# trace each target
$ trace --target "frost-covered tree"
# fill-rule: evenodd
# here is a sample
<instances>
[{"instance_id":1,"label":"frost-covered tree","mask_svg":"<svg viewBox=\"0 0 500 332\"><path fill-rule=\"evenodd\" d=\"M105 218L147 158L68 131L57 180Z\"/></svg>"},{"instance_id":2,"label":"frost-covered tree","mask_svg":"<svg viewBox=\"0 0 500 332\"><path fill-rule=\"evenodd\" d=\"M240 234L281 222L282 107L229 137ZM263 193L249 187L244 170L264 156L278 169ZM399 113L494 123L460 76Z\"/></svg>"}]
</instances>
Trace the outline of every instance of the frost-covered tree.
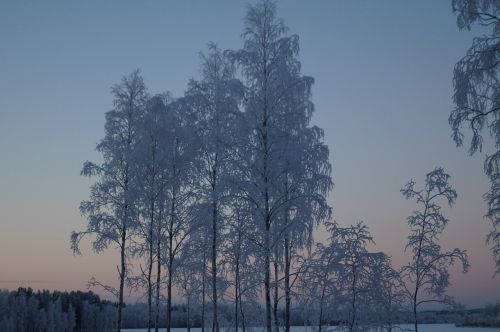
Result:
<instances>
[{"instance_id":1,"label":"frost-covered tree","mask_svg":"<svg viewBox=\"0 0 500 332\"><path fill-rule=\"evenodd\" d=\"M263 259L265 308L266 326L267 332L271 332L272 317L271 312L271 272L270 268L272 251L271 244L271 230L274 214L273 207L273 186L280 171L272 167L278 164L276 159L278 154L273 135L279 123L275 106L279 103L278 89L284 85L279 79L279 65L283 63L283 53L279 50L284 50L286 45L291 43L292 38L283 37L287 29L282 22L276 18L276 5L270 1L264 1L250 7L245 18L244 45L243 49L235 53L237 59L242 66L249 90L246 105L246 118L248 143L242 151L242 167L247 173L245 178L249 181L245 185L243 196L254 205L254 219L260 230L262 255L258 254L258 259Z\"/></svg>"},{"instance_id":2,"label":"frost-covered tree","mask_svg":"<svg viewBox=\"0 0 500 332\"><path fill-rule=\"evenodd\" d=\"M304 315L309 318L309 323L318 326L318 330L322 331L324 325L333 320L344 322L348 331L365 331L371 328L390 327L391 319L395 311L396 295L402 291L397 280L398 273L390 266L390 258L382 252L369 252L367 247L373 240L366 225L360 223L347 227L341 227L335 222L328 221L326 225L327 231L330 235L326 244L318 243L315 250L310 258L306 258L301 271L299 271L299 281L295 291L299 301L305 309Z\"/></svg>"},{"instance_id":3,"label":"frost-covered tree","mask_svg":"<svg viewBox=\"0 0 500 332\"><path fill-rule=\"evenodd\" d=\"M227 282L230 289L229 296L234 302L234 306L233 321L235 330L241 329L245 332L247 323L246 312L247 302L252 302L258 300L257 287L260 283L258 275L255 270L254 259L254 254L257 249L252 240L255 234L249 209L251 205L246 201L242 199L231 199L232 208L227 220L226 231L222 245L222 259L228 275Z\"/></svg>"},{"instance_id":4,"label":"frost-covered tree","mask_svg":"<svg viewBox=\"0 0 500 332\"><path fill-rule=\"evenodd\" d=\"M164 224L164 213L161 201L163 191L167 184L167 166L166 162L168 142L165 142L166 128L168 128L168 105L171 101L171 97L167 93L149 98L138 122L136 150L133 167L135 173L140 175L136 181L137 205L139 220L133 239L133 252L135 256L145 258L146 267L140 266L140 275L134 279L136 286L145 286L148 308L148 332L153 324L153 318L155 327L158 330L159 302L159 279L161 275L161 252L162 244L165 240L163 236ZM153 294L156 289L156 302L154 316L152 308ZM156 284L154 279L153 270L156 261Z\"/></svg>"},{"instance_id":5,"label":"frost-covered tree","mask_svg":"<svg viewBox=\"0 0 500 332\"><path fill-rule=\"evenodd\" d=\"M193 307L194 309L200 298L199 294L202 287L204 267L203 265L203 261L198 258L200 253L198 245L194 241L190 241L183 249L181 260L182 264L177 270L177 277L176 279L177 289L179 293L185 300L186 312L186 321L187 331L190 332L193 322Z\"/></svg>"},{"instance_id":6,"label":"frost-covered tree","mask_svg":"<svg viewBox=\"0 0 500 332\"><path fill-rule=\"evenodd\" d=\"M332 187L331 172L331 166L329 162L329 149L323 142L323 131L316 126L307 127L312 113L312 105L308 91L310 86L306 83L300 86L307 91L296 90L287 97L291 110L285 110L286 119L283 128L284 132L282 136L285 154L282 159L284 172L278 192L284 203L275 223L276 230L274 247L279 249L274 251L283 257L276 257L276 262L282 261L283 271L283 285L285 302L284 323L286 332L290 332L291 289L293 282L290 277L294 269L300 270L302 251L311 249L313 228L330 216L330 209L326 201L326 196ZM293 118L298 122L295 127L290 125ZM275 307L275 318L278 306L276 302ZM279 287L276 281L275 290ZM277 298L277 290L274 297Z\"/></svg>"},{"instance_id":7,"label":"frost-covered tree","mask_svg":"<svg viewBox=\"0 0 500 332\"><path fill-rule=\"evenodd\" d=\"M407 199L414 199L420 208L407 218L410 232L406 249L411 251L412 257L411 261L401 269L401 274L406 284L406 290L412 307L415 331L418 331L418 323L417 310L420 305L431 302L451 303L451 298L445 295L446 288L450 285L449 276L449 267L457 262L462 264L463 272L467 272L469 265L466 251L456 248L451 251L443 251L439 243L439 238L449 221L443 214L441 210L440 201L445 201L450 206L455 203L457 196L455 189L449 183L449 175L441 168L437 168L426 175L424 189L415 189L416 184L413 180L407 183L401 191L402 195Z\"/></svg>"},{"instance_id":8,"label":"frost-covered tree","mask_svg":"<svg viewBox=\"0 0 500 332\"><path fill-rule=\"evenodd\" d=\"M84 165L81 174L90 177L97 177L97 181L90 187L90 197L88 201L83 201L80 206L80 212L89 219L86 229L80 232L73 232L71 236L71 245L74 253L79 253L79 244L82 238L87 235L96 236L91 243L95 252L101 252L113 244L120 250L120 263L118 267L119 281L119 290L107 286L118 299L118 332L121 327L124 287L128 269L127 262L127 252L132 232L137 220L137 212L135 208L136 193L134 189L134 183L138 175L133 173L134 154L137 135L137 122L147 97L145 85L139 71L135 70L112 88L114 109L106 113L105 136L97 146L97 151L102 154L103 162L99 164L87 161Z\"/></svg>"},{"instance_id":9,"label":"frost-covered tree","mask_svg":"<svg viewBox=\"0 0 500 332\"><path fill-rule=\"evenodd\" d=\"M267 332L271 332L273 317L275 329L278 325L277 309L278 305L279 264L282 260L285 233L288 237L288 245L292 239L291 230L300 223L310 225L315 219L310 213L313 207L322 207L325 211L324 195L332 184L329 175L328 148L324 154L308 160L312 163L306 168L306 161L311 151L322 143L320 130L308 128L309 122L313 109L310 99L310 89L313 79L300 75L300 62L296 59L299 49L298 36L288 34L288 29L281 20L276 17L276 7L274 2L265 0L249 7L245 18L244 43L243 49L230 53L242 68L242 73L246 80L247 90L245 101L245 120L240 132L244 138L238 149L240 166L243 171L240 196L252 204L253 220L257 230L256 242L261 251L256 255L263 270L263 277ZM315 142L300 142L306 135L308 130L319 134ZM291 210L300 208L301 213L294 223L287 219ZM289 311L289 284L286 288L287 313ZM274 286L274 316L272 312L271 293ZM271 263L274 263L274 284L271 283ZM304 236L305 226L301 231L295 233L299 238ZM288 253L301 247L298 243L293 249L288 248ZM289 256L285 269L290 267L291 261ZM284 274L289 277L289 270Z\"/></svg>"},{"instance_id":10,"label":"frost-covered tree","mask_svg":"<svg viewBox=\"0 0 500 332\"><path fill-rule=\"evenodd\" d=\"M195 221L195 210L197 199L195 188L198 180L195 176L198 168L196 157L199 150L199 143L197 139L197 135L193 135L194 129L188 115L187 104L183 98L172 103L168 109L168 119L163 142L166 155L165 159L167 176L167 184L163 190L162 199L165 209L165 220L166 255L163 260L167 270L166 286L167 290L167 332L171 331L172 291L175 281L175 272L180 263L179 259L184 246L188 241L193 230L197 228Z\"/></svg>"},{"instance_id":11,"label":"frost-covered tree","mask_svg":"<svg viewBox=\"0 0 500 332\"><path fill-rule=\"evenodd\" d=\"M346 228L342 228L335 224L328 224L331 235L331 241L335 246L339 252L339 283L342 290L342 301L345 305L345 310L347 313L347 327L349 332L355 331L364 320L360 312L363 304L363 299L370 290L372 272L372 268L376 263L379 254L371 253L367 250L367 245L374 242L367 226L361 222Z\"/></svg>"},{"instance_id":12,"label":"frost-covered tree","mask_svg":"<svg viewBox=\"0 0 500 332\"><path fill-rule=\"evenodd\" d=\"M500 272L500 81L500 0L452 0L452 9L457 15L457 24L460 29L470 30L475 24L482 27L489 33L474 38L473 42L466 55L455 64L453 81L454 91L453 99L455 106L448 119L453 131L453 138L457 146L462 146L464 141L463 127L468 127L472 135L469 147L470 154L482 151L484 131L492 138L496 151L486 157L484 169L491 182L491 189L483 196L489 206L486 217L490 219L492 224L492 229L487 238L487 243L491 245L497 269L497 273Z\"/></svg>"},{"instance_id":13,"label":"frost-covered tree","mask_svg":"<svg viewBox=\"0 0 500 332\"><path fill-rule=\"evenodd\" d=\"M328 244L317 243L314 251L310 257L304 257L303 271L298 276L298 284L294 292L297 302L313 311L314 316L317 316L316 322L318 328L318 332L322 332L324 324L334 317L328 316L328 313L338 299L339 294L340 272L340 260L341 252L336 241L332 241L333 237L329 237ZM313 323L315 319L309 315L309 318Z\"/></svg>"},{"instance_id":14,"label":"frost-covered tree","mask_svg":"<svg viewBox=\"0 0 500 332\"><path fill-rule=\"evenodd\" d=\"M395 331L398 327L398 314L406 309L406 295L403 281L398 271L392 267L390 257L383 253L379 253L373 257L373 262L371 265L371 278L366 301L370 307L369 318L370 323L380 327L390 332Z\"/></svg>"},{"instance_id":15,"label":"frost-covered tree","mask_svg":"<svg viewBox=\"0 0 500 332\"><path fill-rule=\"evenodd\" d=\"M189 238L188 249L197 262L195 265L190 265L197 268L193 272L199 274L200 280L199 298L200 308L200 323L202 332L204 332L206 327L206 323L207 301L209 285L208 270L209 253L206 249L210 247L210 237L211 219L206 217L210 215L210 206L204 203L196 205L194 216L196 226L191 233Z\"/></svg>"},{"instance_id":16,"label":"frost-covered tree","mask_svg":"<svg viewBox=\"0 0 500 332\"><path fill-rule=\"evenodd\" d=\"M200 150L198 154L200 162L199 185L199 194L198 199L210 206L211 269L213 317L213 331L219 332L217 278L218 280L217 260L219 253L219 237L227 218L224 214L228 209L233 180L231 181L234 165L234 156L235 138L238 134L235 122L240 121L241 117L239 105L243 97L244 90L241 82L235 78L235 69L233 64L215 44L211 43L207 54L202 55L201 73L202 77L200 81L191 80L185 99L193 115L194 127L197 133L200 144Z\"/></svg>"}]
</instances>

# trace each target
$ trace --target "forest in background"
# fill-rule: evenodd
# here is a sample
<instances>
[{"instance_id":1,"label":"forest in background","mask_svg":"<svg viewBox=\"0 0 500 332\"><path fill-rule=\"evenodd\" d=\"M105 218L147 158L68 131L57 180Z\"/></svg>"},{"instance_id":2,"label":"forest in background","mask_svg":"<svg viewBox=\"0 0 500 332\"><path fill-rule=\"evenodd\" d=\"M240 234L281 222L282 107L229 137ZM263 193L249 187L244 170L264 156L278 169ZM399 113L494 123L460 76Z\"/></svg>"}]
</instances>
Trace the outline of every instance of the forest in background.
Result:
<instances>
[{"instance_id":1,"label":"forest in background","mask_svg":"<svg viewBox=\"0 0 500 332\"><path fill-rule=\"evenodd\" d=\"M46 290L36 292L28 288L20 288L16 291L0 291L0 330L4 332L25 331L29 332L42 331L86 332L99 331L109 331L116 328L116 304L99 298L99 296L90 292L50 292ZM430 311L420 311L420 322L424 324L451 323L461 326L500 327L500 303L495 305L489 305L482 309L465 309ZM147 316L148 307L146 303L137 302L128 304L124 307L123 328L143 328L148 325ZM172 311L172 328L188 328L187 308L186 304L173 304ZM315 322L310 320L304 313L304 308L293 308L291 326L314 326ZM253 315L251 319L255 322L248 327L262 327L263 309L261 305L252 309ZM229 326L232 318L231 305L221 305L222 326ZM193 327L201 327L201 314L200 307L190 309L193 311L191 322ZM407 312L400 312L395 319L395 324L407 324L413 322ZM162 328L166 326L165 307L162 303L159 324ZM343 322L330 321L325 323L330 326L337 326ZM279 315L284 316L283 308L279 309Z\"/></svg>"}]
</instances>

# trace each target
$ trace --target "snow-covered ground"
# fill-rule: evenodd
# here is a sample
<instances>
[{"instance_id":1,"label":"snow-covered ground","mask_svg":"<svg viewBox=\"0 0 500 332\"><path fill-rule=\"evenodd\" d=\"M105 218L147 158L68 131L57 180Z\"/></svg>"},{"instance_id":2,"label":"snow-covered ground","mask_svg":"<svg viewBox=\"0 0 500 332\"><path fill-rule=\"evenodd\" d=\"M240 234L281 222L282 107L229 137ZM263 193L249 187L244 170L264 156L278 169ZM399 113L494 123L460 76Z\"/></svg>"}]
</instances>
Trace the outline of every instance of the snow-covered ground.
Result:
<instances>
[{"instance_id":1,"label":"snow-covered ground","mask_svg":"<svg viewBox=\"0 0 500 332\"><path fill-rule=\"evenodd\" d=\"M499 332L500 328L482 328L460 327L456 327L452 324L423 324L419 326L419 331L424 332L487 332L492 331ZM291 332L313 332L316 330L312 328L301 327L297 326L291 328ZM123 332L146 332L148 329L124 329ZM185 332L188 330L184 328L174 328L170 330L173 332ZM327 329L332 332L339 331L343 330L333 327ZM201 332L201 328L191 328L191 332ZM411 329L412 325L400 325L403 330L406 328ZM263 332L259 329L249 330L249 331L256 332ZM160 329L161 332L167 331L164 329Z\"/></svg>"}]
</instances>

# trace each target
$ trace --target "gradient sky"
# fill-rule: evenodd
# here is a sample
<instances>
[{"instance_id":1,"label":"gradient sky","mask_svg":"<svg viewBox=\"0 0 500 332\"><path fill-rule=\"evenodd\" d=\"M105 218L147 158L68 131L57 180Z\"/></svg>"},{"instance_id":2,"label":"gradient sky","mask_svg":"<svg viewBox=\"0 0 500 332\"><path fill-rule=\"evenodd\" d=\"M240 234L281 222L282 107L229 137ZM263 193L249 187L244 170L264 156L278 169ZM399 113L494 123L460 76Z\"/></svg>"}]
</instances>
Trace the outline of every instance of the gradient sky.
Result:
<instances>
[{"instance_id":1,"label":"gradient sky","mask_svg":"<svg viewBox=\"0 0 500 332\"><path fill-rule=\"evenodd\" d=\"M240 36L247 3L243 1L7 1L0 2L0 288L13 289L20 285L61 290L82 289L92 275L102 281L116 284L117 255L113 250L97 256L85 246L82 257L74 257L69 246L69 233L84 228L86 222L78 212L79 202L87 198L91 180L79 176L83 161L99 159L93 148L103 135L104 113L111 108L110 87L135 68L141 68L150 93L168 91L181 96L189 78L198 77L199 54L211 40L223 48L237 49L243 45ZM325 139L331 150L335 187L330 197L335 219L344 225L363 220L369 225L377 244L375 249L388 252L397 268L409 259L404 247L408 230L405 219L415 207L400 196L399 189L412 178L421 184L426 173L436 166L443 166L449 173L459 196L455 208L444 210L451 221L441 241L445 249L457 247L468 250L472 267L466 276L454 268L449 293L468 306L477 306L500 300L500 277L492 278L494 271L491 255L484 243L490 225L483 217L487 208L481 197L488 189L488 181L482 170L484 155L468 156L466 148L455 148L447 119L452 106L452 68L480 31L458 31L449 1L294 1L278 2L278 14L300 39L303 73L316 79L312 95L317 109L313 121L325 130Z\"/></svg>"}]
</instances>

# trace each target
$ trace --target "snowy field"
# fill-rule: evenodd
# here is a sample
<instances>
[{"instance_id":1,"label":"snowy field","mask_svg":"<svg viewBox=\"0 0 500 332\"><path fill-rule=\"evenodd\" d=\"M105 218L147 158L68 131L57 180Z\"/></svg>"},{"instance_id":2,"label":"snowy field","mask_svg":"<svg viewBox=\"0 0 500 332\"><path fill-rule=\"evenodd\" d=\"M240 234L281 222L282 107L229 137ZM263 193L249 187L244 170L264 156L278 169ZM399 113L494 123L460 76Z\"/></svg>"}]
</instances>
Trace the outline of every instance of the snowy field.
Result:
<instances>
[{"instance_id":1,"label":"snowy field","mask_svg":"<svg viewBox=\"0 0 500 332\"><path fill-rule=\"evenodd\" d=\"M456 327L452 324L423 324L419 326L419 331L422 332L477 332L500 331L500 328L488 328ZM296 326L291 328L291 332L313 332L318 330L313 328L300 327ZM124 329L121 331L128 332L146 332L148 329ZM184 328L172 328L171 331L174 332L185 332L188 330ZM339 331L343 331L334 327L330 327L332 328L324 329L325 332L327 330L332 332ZM406 328L411 330L412 326L410 325L401 325L403 332ZM201 332L201 328L191 328L191 332ZM250 329L247 331L260 332L262 331L258 329L250 330ZM166 331L165 329L160 329L161 332ZM399 329L395 329L395 331L399 331Z\"/></svg>"}]
</instances>

